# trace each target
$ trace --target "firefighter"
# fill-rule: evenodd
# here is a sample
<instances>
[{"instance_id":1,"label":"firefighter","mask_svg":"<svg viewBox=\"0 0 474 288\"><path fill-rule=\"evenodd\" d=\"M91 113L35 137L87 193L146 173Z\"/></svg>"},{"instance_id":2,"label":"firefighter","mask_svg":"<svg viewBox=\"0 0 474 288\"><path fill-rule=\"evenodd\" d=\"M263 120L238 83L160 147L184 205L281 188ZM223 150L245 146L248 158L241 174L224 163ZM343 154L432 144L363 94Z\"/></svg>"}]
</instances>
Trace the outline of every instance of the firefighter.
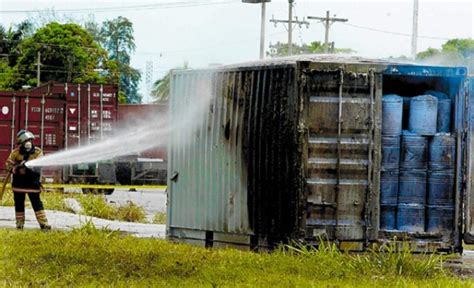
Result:
<instances>
[{"instance_id":1,"label":"firefighter","mask_svg":"<svg viewBox=\"0 0 474 288\"><path fill-rule=\"evenodd\" d=\"M16 228L22 230L25 222L25 198L27 193L29 198L37 219L39 225L42 230L50 230L51 227L48 223L42 202L40 198L41 186L40 177L40 173L34 169L28 168L25 164L26 162L42 156L43 154L41 149L34 146L33 141L35 137L34 134L26 130L20 130L17 134L17 141L18 147L11 152L6 162L6 170L13 175L12 188L14 199L16 219Z\"/></svg>"}]
</instances>

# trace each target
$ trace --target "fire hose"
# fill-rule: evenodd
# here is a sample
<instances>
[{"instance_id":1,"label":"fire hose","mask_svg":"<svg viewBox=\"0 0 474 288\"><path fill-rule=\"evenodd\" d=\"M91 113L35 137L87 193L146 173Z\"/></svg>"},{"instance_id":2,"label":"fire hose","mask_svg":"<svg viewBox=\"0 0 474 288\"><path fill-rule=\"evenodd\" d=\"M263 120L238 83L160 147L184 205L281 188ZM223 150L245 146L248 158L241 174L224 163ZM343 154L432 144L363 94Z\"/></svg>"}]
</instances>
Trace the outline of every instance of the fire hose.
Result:
<instances>
[{"instance_id":1,"label":"fire hose","mask_svg":"<svg viewBox=\"0 0 474 288\"><path fill-rule=\"evenodd\" d=\"M8 173L3 182L2 188L0 192L0 202L2 201L3 197L7 184L9 181L13 171L13 168L9 170Z\"/></svg>"}]
</instances>

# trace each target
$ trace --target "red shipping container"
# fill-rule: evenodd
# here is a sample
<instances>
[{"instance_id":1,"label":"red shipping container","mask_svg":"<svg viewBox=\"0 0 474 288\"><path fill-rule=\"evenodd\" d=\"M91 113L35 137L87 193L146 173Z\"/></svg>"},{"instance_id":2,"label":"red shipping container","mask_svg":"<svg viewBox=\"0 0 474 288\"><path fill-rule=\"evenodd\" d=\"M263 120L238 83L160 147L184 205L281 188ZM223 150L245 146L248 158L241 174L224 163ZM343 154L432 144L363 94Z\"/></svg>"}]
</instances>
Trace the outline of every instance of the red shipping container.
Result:
<instances>
[{"instance_id":1,"label":"red shipping container","mask_svg":"<svg viewBox=\"0 0 474 288\"><path fill-rule=\"evenodd\" d=\"M45 97L38 98L30 97L20 97L20 120L19 124L22 129L26 129L32 132L36 136L35 145L41 148L44 152L46 154L60 150L64 147L64 134L63 130L64 114L64 100Z\"/></svg>"},{"instance_id":2,"label":"red shipping container","mask_svg":"<svg viewBox=\"0 0 474 288\"><path fill-rule=\"evenodd\" d=\"M66 96L66 109L67 113L66 122L66 142L67 148L77 145L87 144L111 136L115 130L115 126L117 117L117 91L116 87L111 85L83 84L70 84L64 86L64 92Z\"/></svg>"},{"instance_id":3,"label":"red shipping container","mask_svg":"<svg viewBox=\"0 0 474 288\"><path fill-rule=\"evenodd\" d=\"M19 117L19 104L20 100L12 93L9 95L0 95L0 164L1 174L5 173L5 168L4 164L11 151L15 148L16 134L19 129L19 125L18 121Z\"/></svg>"},{"instance_id":4,"label":"red shipping container","mask_svg":"<svg viewBox=\"0 0 474 288\"><path fill-rule=\"evenodd\" d=\"M158 119L162 117L166 120L168 113L168 106L161 104L120 104L118 107L118 120L121 125L134 125L138 123L143 119ZM167 152L165 147L159 147L161 148L152 149L142 152L140 156L147 158L160 158L166 160L167 158Z\"/></svg>"},{"instance_id":5,"label":"red shipping container","mask_svg":"<svg viewBox=\"0 0 474 288\"><path fill-rule=\"evenodd\" d=\"M9 154L16 146L16 133L22 129L29 129L36 135L35 145L42 148L46 154L104 137L108 137L114 130L117 114L116 86L111 85L83 84L67 84L49 83L43 86L24 91L0 91L0 169L4 174L4 163Z\"/></svg>"}]
</instances>

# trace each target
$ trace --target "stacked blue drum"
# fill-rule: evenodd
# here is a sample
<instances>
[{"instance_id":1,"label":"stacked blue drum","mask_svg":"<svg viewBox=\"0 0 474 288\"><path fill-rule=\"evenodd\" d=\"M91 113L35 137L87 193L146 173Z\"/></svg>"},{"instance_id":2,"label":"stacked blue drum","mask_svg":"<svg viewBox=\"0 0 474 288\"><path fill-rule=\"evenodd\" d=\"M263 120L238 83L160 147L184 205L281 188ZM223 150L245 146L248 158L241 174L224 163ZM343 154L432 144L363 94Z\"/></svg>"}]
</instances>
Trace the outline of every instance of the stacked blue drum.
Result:
<instances>
[{"instance_id":1,"label":"stacked blue drum","mask_svg":"<svg viewBox=\"0 0 474 288\"><path fill-rule=\"evenodd\" d=\"M390 230L396 229L396 217L399 187L399 174L400 152L400 137L402 129L403 99L397 95L384 95L382 103L382 162L380 198L381 208L381 229Z\"/></svg>"},{"instance_id":2,"label":"stacked blue drum","mask_svg":"<svg viewBox=\"0 0 474 288\"><path fill-rule=\"evenodd\" d=\"M435 91L427 91L426 95L414 97L404 97L405 101L399 95L384 95L382 106L382 153L381 190L381 229L414 232L429 232L445 234L452 230L454 215L454 176L455 138L449 133L451 129L451 101L446 94ZM402 131L403 110L404 101L406 106L409 102L409 109L404 109L409 114L404 116L408 119L408 130Z\"/></svg>"},{"instance_id":3,"label":"stacked blue drum","mask_svg":"<svg viewBox=\"0 0 474 288\"><path fill-rule=\"evenodd\" d=\"M425 228L425 210L426 198L427 176L428 154L428 137L407 131L403 131L401 149L401 164L400 181L397 222L397 229L400 230L414 232L423 232ZM433 123L425 123L424 127L417 127L418 131L423 131L424 135L433 129ZM434 119L434 133L436 130L436 119ZM417 106L410 106L410 116L412 113L412 108Z\"/></svg>"},{"instance_id":4,"label":"stacked blue drum","mask_svg":"<svg viewBox=\"0 0 474 288\"><path fill-rule=\"evenodd\" d=\"M431 139L430 146L430 153L428 185L427 214L427 221L426 228L427 232L434 232L443 233L451 230L454 222L454 187L455 139L450 133L438 133Z\"/></svg>"}]
</instances>

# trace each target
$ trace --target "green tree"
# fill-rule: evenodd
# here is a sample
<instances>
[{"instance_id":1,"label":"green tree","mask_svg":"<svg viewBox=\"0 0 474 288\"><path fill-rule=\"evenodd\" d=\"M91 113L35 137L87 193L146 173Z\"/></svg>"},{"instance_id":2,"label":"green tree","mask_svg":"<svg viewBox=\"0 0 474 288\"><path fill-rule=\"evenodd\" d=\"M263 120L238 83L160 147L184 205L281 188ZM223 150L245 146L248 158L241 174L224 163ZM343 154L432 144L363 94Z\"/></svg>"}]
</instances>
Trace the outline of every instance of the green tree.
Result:
<instances>
[{"instance_id":1,"label":"green tree","mask_svg":"<svg viewBox=\"0 0 474 288\"><path fill-rule=\"evenodd\" d=\"M152 98L154 98L154 103L165 103L168 101L170 89L170 83L172 70L169 70L163 78L159 79L154 82L153 87L151 93Z\"/></svg>"},{"instance_id":2,"label":"green tree","mask_svg":"<svg viewBox=\"0 0 474 288\"><path fill-rule=\"evenodd\" d=\"M125 95L127 103L141 103L141 96L138 92L138 85L142 76L139 71L130 66L130 54L134 52L136 47L134 42L133 29L133 23L126 18L120 16L115 19L103 22L100 32L95 38L101 40L102 44L109 54L109 58L117 63L120 74L119 92L122 96ZM96 28L91 25L89 29Z\"/></svg>"},{"instance_id":3,"label":"green tree","mask_svg":"<svg viewBox=\"0 0 474 288\"><path fill-rule=\"evenodd\" d=\"M174 70L182 69L186 69L188 68L188 64L186 61L182 67L172 69L167 72L162 78L155 81L152 88L151 95L153 99L154 97L154 103L164 103L168 102L169 95L170 91L170 86L171 76Z\"/></svg>"},{"instance_id":4,"label":"green tree","mask_svg":"<svg viewBox=\"0 0 474 288\"><path fill-rule=\"evenodd\" d=\"M27 20L17 25L12 26L8 29L0 25L0 89L5 90L9 90L14 82L17 75L13 67L16 63L20 54L18 48L19 44L27 37L28 37L32 34L33 28L32 23Z\"/></svg>"},{"instance_id":5,"label":"green tree","mask_svg":"<svg viewBox=\"0 0 474 288\"><path fill-rule=\"evenodd\" d=\"M318 41L314 41L309 44L304 44L300 45L292 43L292 51L294 55L301 54L319 54L324 53L325 49L325 44ZM277 42L276 44L270 44L270 50L266 54L271 57L280 57L288 55L288 44L286 43ZM335 48L333 44L329 48L329 53L354 53L355 51L349 48Z\"/></svg>"},{"instance_id":6,"label":"green tree","mask_svg":"<svg viewBox=\"0 0 474 288\"><path fill-rule=\"evenodd\" d=\"M430 48L417 54L417 60L424 62L428 62L436 64L456 65L465 66L469 68L471 72L474 71L474 39L451 39L446 42L442 45L441 49Z\"/></svg>"},{"instance_id":7,"label":"green tree","mask_svg":"<svg viewBox=\"0 0 474 288\"><path fill-rule=\"evenodd\" d=\"M102 83L107 82L107 77L102 77L97 70L101 66L107 67L107 53L94 41L92 36L80 26L75 24L61 24L53 22L39 29L30 37L22 41L18 48L21 53L14 68L18 76L12 86L17 89L26 84L34 86L37 82L36 73L36 64L38 57L38 52L41 52L41 82L52 81L81 83L86 82L93 82Z\"/></svg>"},{"instance_id":8,"label":"green tree","mask_svg":"<svg viewBox=\"0 0 474 288\"><path fill-rule=\"evenodd\" d=\"M24 39L31 36L33 31L33 24L27 20L17 25L11 26L8 30L1 26L0 27L0 53L3 57L7 59L10 67L15 65L19 55L18 46Z\"/></svg>"}]
</instances>

